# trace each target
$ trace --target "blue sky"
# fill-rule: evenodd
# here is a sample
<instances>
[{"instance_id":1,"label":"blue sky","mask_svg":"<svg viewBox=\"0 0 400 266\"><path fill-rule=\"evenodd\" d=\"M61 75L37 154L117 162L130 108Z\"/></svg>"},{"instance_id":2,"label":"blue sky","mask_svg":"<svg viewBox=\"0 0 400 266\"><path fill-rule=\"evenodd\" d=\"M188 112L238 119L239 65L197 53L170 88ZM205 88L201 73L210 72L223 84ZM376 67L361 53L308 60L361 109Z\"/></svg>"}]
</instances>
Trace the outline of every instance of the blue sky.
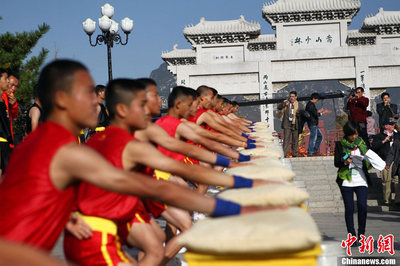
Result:
<instances>
[{"instance_id":1,"label":"blue sky","mask_svg":"<svg viewBox=\"0 0 400 266\"><path fill-rule=\"evenodd\" d=\"M270 1L266 0L204 0L200 1L188 0L78 0L13 0L2 6L0 10L0 16L4 18L0 22L0 33L8 32L12 33L35 29L40 24L44 22L50 25L51 29L40 41L31 54L37 54L41 47L47 48L50 52L47 61L57 58L69 58L81 61L88 66L96 83L107 83L107 66L106 49L105 45L94 47L89 45L87 36L82 29L82 22L89 17L96 21L96 27L101 14L99 8L107 2L115 7L115 14L113 18L118 22L125 17L129 17L134 20L134 29L129 38L129 42L127 46L116 45L112 50L114 78L119 77L142 77L149 76L150 72L162 63L161 56L162 51L171 50L174 44L178 44L178 48L190 48L190 45L183 36L183 28L188 24L197 24L202 16L209 20L225 20L238 19L240 15L244 15L246 20L260 22L262 35L274 33L270 25L261 17L262 4ZM400 0L361 0L362 6L349 28L354 29L360 28L366 15L377 13L380 6L387 10L400 10ZM100 33L99 28L95 33Z\"/></svg>"}]
</instances>

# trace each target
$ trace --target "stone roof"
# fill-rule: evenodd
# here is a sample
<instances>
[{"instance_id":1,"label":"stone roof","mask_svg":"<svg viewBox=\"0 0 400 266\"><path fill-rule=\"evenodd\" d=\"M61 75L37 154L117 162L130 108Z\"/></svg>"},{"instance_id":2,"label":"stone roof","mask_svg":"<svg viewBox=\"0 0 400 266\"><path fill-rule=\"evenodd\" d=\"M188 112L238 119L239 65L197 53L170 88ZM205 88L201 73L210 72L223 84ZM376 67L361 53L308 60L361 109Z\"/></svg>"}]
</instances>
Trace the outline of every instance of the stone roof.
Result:
<instances>
[{"instance_id":1,"label":"stone roof","mask_svg":"<svg viewBox=\"0 0 400 266\"><path fill-rule=\"evenodd\" d=\"M376 37L377 34L372 32L363 32L359 30L348 30L348 37L351 38L363 38L372 37Z\"/></svg>"},{"instance_id":2,"label":"stone roof","mask_svg":"<svg viewBox=\"0 0 400 266\"><path fill-rule=\"evenodd\" d=\"M360 9L361 5L360 0L277 0L264 4L263 9L263 13L282 13L305 12L323 11L334 10L359 9Z\"/></svg>"},{"instance_id":3,"label":"stone roof","mask_svg":"<svg viewBox=\"0 0 400 266\"><path fill-rule=\"evenodd\" d=\"M184 36L191 35L207 35L214 34L235 33L239 33L260 34L260 24L256 22L249 22L245 20L243 16L240 16L240 18L236 20L218 21L206 21L205 18L201 18L199 23L195 26L191 25L184 28Z\"/></svg>"},{"instance_id":4,"label":"stone roof","mask_svg":"<svg viewBox=\"0 0 400 266\"><path fill-rule=\"evenodd\" d=\"M370 27L382 25L400 25L400 11L384 11L383 8L380 8L378 13L374 16L370 15L364 19L363 26L364 27Z\"/></svg>"},{"instance_id":5,"label":"stone roof","mask_svg":"<svg viewBox=\"0 0 400 266\"><path fill-rule=\"evenodd\" d=\"M269 34L267 35L259 35L257 38L249 40L249 43L271 43L276 42L276 38L274 34Z\"/></svg>"},{"instance_id":6,"label":"stone roof","mask_svg":"<svg viewBox=\"0 0 400 266\"><path fill-rule=\"evenodd\" d=\"M333 20L352 19L357 13L361 6L360 0L277 0L264 4L262 11L263 16L270 24L277 23L300 22L311 21L320 21Z\"/></svg>"},{"instance_id":7,"label":"stone roof","mask_svg":"<svg viewBox=\"0 0 400 266\"><path fill-rule=\"evenodd\" d=\"M175 44L172 51L162 52L161 58L162 57L163 59L178 58L187 58L196 57L196 53L195 50L191 49L177 49L177 45Z\"/></svg>"},{"instance_id":8,"label":"stone roof","mask_svg":"<svg viewBox=\"0 0 400 266\"><path fill-rule=\"evenodd\" d=\"M373 32L366 32L362 30L348 30L348 37L346 41L349 46L356 46L375 45L376 43L377 33Z\"/></svg>"}]
</instances>

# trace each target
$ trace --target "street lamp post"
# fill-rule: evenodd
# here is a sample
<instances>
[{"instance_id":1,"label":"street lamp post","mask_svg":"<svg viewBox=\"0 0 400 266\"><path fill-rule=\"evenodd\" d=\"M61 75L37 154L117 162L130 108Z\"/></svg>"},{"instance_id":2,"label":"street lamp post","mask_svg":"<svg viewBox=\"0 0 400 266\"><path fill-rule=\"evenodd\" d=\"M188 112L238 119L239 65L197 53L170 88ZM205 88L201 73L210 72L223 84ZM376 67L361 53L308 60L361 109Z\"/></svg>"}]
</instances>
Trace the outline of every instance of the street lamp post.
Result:
<instances>
[{"instance_id":1,"label":"street lamp post","mask_svg":"<svg viewBox=\"0 0 400 266\"><path fill-rule=\"evenodd\" d=\"M102 33L97 36L94 43L92 41L92 35L95 31L96 27L96 22L89 18L83 22L83 28L85 32L89 37L89 42L92 47L103 44L107 46L108 72L109 81L112 80L112 67L111 48L116 44L126 45L128 42L128 36L133 29L133 20L126 17L120 23L122 31L124 32L126 37L124 42L118 33L119 27L118 23L111 19L114 14L114 7L113 7L107 3L103 6L101 8L102 17L98 19L99 21L99 28L101 29Z\"/></svg>"}]
</instances>

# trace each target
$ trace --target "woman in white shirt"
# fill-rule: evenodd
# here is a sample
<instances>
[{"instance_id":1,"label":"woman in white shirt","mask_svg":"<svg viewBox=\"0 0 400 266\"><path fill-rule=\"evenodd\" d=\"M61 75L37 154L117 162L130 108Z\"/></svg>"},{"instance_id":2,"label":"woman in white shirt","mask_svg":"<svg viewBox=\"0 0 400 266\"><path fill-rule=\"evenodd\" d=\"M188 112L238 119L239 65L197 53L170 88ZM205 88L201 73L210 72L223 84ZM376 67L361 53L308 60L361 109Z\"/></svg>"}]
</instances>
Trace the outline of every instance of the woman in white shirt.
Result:
<instances>
[{"instance_id":1,"label":"woman in white shirt","mask_svg":"<svg viewBox=\"0 0 400 266\"><path fill-rule=\"evenodd\" d=\"M334 160L335 167L339 168L336 182L338 183L344 203L345 209L345 220L348 233L350 233L354 236L356 236L353 213L354 213L354 192L357 197L358 219L358 238L360 238L360 234L365 235L365 230L367 214L368 185L370 181L368 170L370 166L369 162L363 160L361 155L364 155L368 149L366 144L361 137L358 137L357 124L349 120L343 127L344 136L340 141L336 142Z\"/></svg>"}]
</instances>

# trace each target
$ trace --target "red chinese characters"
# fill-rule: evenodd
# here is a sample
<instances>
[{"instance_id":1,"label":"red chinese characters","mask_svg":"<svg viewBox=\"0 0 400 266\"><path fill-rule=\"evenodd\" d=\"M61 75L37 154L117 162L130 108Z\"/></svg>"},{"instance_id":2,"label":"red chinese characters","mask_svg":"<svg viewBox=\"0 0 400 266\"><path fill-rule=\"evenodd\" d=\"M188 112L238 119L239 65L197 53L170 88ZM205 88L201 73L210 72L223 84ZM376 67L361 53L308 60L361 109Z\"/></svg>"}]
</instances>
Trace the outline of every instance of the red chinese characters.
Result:
<instances>
[{"instance_id":1,"label":"red chinese characters","mask_svg":"<svg viewBox=\"0 0 400 266\"><path fill-rule=\"evenodd\" d=\"M377 252L379 253L383 253L387 251L390 255L394 255L395 254L394 247L394 238L393 234L390 234L386 236L379 235L379 239L377 241ZM360 235L360 238L358 242L360 243L359 250L360 253L363 253L368 252L368 254L372 254L374 251L374 240L373 236L369 236L368 239L365 235ZM342 248L346 248L346 253L349 257L350 256L352 255L351 250L351 246L357 241L357 237L353 236L349 233L346 240L341 241L341 246Z\"/></svg>"},{"instance_id":2,"label":"red chinese characters","mask_svg":"<svg viewBox=\"0 0 400 266\"><path fill-rule=\"evenodd\" d=\"M374 244L373 246L374 240L373 236L369 236L367 239L364 235L360 235L360 239L361 238L359 241L361 245L359 248L359 252L361 253L365 253L365 251L368 251L368 254L372 254L374 250Z\"/></svg>"},{"instance_id":3,"label":"red chinese characters","mask_svg":"<svg viewBox=\"0 0 400 266\"><path fill-rule=\"evenodd\" d=\"M354 236L353 236L349 233L348 232L347 239L342 241L341 246L342 248L346 248L346 253L349 257L350 256L352 255L351 250L351 246L356 242L357 238Z\"/></svg>"},{"instance_id":4,"label":"red chinese characters","mask_svg":"<svg viewBox=\"0 0 400 266\"><path fill-rule=\"evenodd\" d=\"M377 243L378 247L378 253L383 253L387 250L390 255L394 255L394 238L393 234L390 234L384 237L381 235L380 235Z\"/></svg>"}]
</instances>

